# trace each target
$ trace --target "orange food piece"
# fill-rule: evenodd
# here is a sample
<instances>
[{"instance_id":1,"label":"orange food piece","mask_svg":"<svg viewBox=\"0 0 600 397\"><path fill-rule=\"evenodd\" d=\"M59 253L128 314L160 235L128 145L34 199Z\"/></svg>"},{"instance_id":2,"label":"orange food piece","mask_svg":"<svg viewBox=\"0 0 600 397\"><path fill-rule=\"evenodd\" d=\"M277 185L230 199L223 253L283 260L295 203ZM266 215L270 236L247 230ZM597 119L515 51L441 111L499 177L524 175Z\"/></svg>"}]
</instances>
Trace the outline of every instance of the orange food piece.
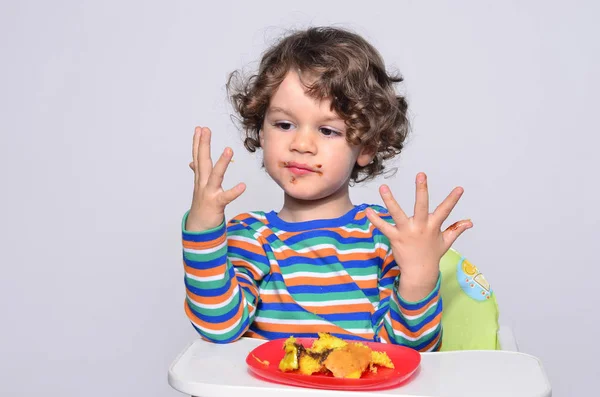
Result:
<instances>
[{"instance_id":1,"label":"orange food piece","mask_svg":"<svg viewBox=\"0 0 600 397\"><path fill-rule=\"evenodd\" d=\"M331 351L324 362L326 368L331 371L334 376L340 378L360 378L362 374L369 366L371 359L371 349L366 346L352 343L350 343L344 347Z\"/></svg>"}]
</instances>

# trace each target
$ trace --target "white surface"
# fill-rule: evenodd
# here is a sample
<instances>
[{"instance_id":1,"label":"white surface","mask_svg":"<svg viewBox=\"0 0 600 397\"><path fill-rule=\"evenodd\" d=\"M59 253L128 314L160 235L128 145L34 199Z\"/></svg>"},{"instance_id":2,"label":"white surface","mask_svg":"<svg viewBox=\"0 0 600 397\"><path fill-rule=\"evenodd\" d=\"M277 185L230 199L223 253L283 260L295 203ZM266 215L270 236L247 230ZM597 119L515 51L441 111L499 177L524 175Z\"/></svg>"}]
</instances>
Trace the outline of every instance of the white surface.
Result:
<instances>
[{"instance_id":1,"label":"white surface","mask_svg":"<svg viewBox=\"0 0 600 397\"><path fill-rule=\"evenodd\" d=\"M511 328L507 326L501 325L498 331L498 339L500 343L500 349L503 351L509 351L518 352L519 350L517 341Z\"/></svg>"},{"instance_id":2,"label":"white surface","mask_svg":"<svg viewBox=\"0 0 600 397\"><path fill-rule=\"evenodd\" d=\"M347 26L363 34L380 49L388 66L403 73L415 130L399 160L397 176L351 190L355 201L381 202L376 187L386 181L408 211L413 207L415 172L428 172L432 204L437 205L456 184L466 189L452 219L472 218L475 226L459 238L455 247L483 271L497 295L503 322L513 328L521 351L540 357L557 397L598 395L600 344L595 336L600 328L598 297L600 222L598 95L600 88L600 1L517 1L348 1L155 1L0 0L0 314L0 395L14 397L131 397L181 397L165 382L165 370L184 345L197 336L183 312L184 289L179 225L190 203L193 179L189 166L193 126L206 124L214 129L213 160L227 144L236 152L224 185L247 182L247 192L227 209L228 216L253 209L280 209L280 190L261 172L259 158L246 153L230 120L224 87L228 72L248 64L250 70L269 42L287 28L326 24Z\"/></svg>"},{"instance_id":3,"label":"white surface","mask_svg":"<svg viewBox=\"0 0 600 397\"><path fill-rule=\"evenodd\" d=\"M389 396L466 397L551 397L551 389L541 364L537 358L526 354L500 351L460 351L462 352L423 353L420 370L409 382L395 389L379 391L359 392L362 397ZM248 353L264 341L244 338L235 343L222 345L208 343L198 339L188 345L172 365L168 375L169 383L176 389L184 393L200 397L226 397L233 396L256 397L304 396L311 397L344 396L356 396L356 392L328 391L279 385L255 378L248 372L245 360Z\"/></svg>"}]
</instances>

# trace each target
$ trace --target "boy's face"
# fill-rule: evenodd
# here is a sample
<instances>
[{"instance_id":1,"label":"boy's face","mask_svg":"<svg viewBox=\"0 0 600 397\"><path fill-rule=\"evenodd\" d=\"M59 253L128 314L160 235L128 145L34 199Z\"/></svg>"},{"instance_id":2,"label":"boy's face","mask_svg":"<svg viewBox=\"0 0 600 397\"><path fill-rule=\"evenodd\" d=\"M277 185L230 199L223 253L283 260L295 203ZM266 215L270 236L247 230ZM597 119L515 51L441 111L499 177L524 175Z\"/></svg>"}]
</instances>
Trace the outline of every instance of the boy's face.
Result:
<instances>
[{"instance_id":1,"label":"boy's face","mask_svg":"<svg viewBox=\"0 0 600 397\"><path fill-rule=\"evenodd\" d=\"M296 72L290 71L271 98L260 134L260 140L264 155L264 162L267 172L288 195L300 200L315 200L327 197L347 187L355 163L365 167L374 157L358 146L351 146L346 139L346 126L343 120L330 109L331 100L317 100L305 94L305 88Z\"/></svg>"}]
</instances>

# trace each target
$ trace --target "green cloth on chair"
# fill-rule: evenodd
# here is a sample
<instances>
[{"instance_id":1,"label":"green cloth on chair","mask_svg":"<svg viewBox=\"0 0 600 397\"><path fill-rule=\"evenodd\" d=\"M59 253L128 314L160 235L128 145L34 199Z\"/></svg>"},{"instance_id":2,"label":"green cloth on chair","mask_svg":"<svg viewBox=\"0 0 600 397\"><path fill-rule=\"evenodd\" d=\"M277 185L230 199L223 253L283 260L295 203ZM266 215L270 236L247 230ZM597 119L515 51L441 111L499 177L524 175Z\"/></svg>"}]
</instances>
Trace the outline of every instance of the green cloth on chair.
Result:
<instances>
[{"instance_id":1,"label":"green cloth on chair","mask_svg":"<svg viewBox=\"0 0 600 397\"><path fill-rule=\"evenodd\" d=\"M442 318L443 333L441 351L462 350L499 350L499 346L497 334L499 328L498 319L499 313L495 296L489 284L479 270L455 250L451 249L440 260L440 269L442 276L441 294L443 307Z\"/></svg>"}]
</instances>

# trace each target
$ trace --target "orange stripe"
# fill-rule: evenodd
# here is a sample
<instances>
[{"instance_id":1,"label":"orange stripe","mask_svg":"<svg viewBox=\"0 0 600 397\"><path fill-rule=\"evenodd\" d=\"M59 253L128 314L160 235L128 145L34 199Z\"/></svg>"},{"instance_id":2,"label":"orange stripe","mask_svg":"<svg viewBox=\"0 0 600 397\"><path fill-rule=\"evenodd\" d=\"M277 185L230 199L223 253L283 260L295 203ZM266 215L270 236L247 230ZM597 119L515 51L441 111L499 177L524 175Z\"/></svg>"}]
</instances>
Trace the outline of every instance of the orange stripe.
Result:
<instances>
[{"instance_id":1,"label":"orange stripe","mask_svg":"<svg viewBox=\"0 0 600 397\"><path fill-rule=\"evenodd\" d=\"M429 323L418 331L410 331L400 323L395 320L390 316L393 329L401 332L408 336L413 338L420 337L424 333L429 330L438 326L441 320L441 313L437 313L439 314Z\"/></svg>"},{"instance_id":2,"label":"orange stripe","mask_svg":"<svg viewBox=\"0 0 600 397\"><path fill-rule=\"evenodd\" d=\"M382 265L382 268L384 268L390 264L394 259L393 255L390 255L386 257ZM396 276L400 273L399 268L395 267L388 270L387 274L386 272L386 276L389 274L394 274L395 271L396 275L395 273Z\"/></svg>"},{"instance_id":3,"label":"orange stripe","mask_svg":"<svg viewBox=\"0 0 600 397\"><path fill-rule=\"evenodd\" d=\"M226 235L225 233L213 240L196 242L183 239L183 248L200 250L213 248L225 242Z\"/></svg>"},{"instance_id":4,"label":"orange stripe","mask_svg":"<svg viewBox=\"0 0 600 397\"><path fill-rule=\"evenodd\" d=\"M225 273L226 269L226 263L213 268L207 269L196 269L189 266L184 263L184 268L186 273L198 277L207 277L220 275Z\"/></svg>"},{"instance_id":5,"label":"orange stripe","mask_svg":"<svg viewBox=\"0 0 600 397\"><path fill-rule=\"evenodd\" d=\"M374 227L375 226L371 225L368 230L357 230L349 231L338 228L324 228L320 230L333 232L343 238L366 238L371 237ZM278 234L279 239L283 241L302 234L306 232L285 232Z\"/></svg>"},{"instance_id":6,"label":"orange stripe","mask_svg":"<svg viewBox=\"0 0 600 397\"><path fill-rule=\"evenodd\" d=\"M333 285L346 284L354 281L350 277L346 275L341 276L332 276L327 278L311 277L296 277L285 280L286 286L290 287L302 285L319 286L329 286Z\"/></svg>"},{"instance_id":7,"label":"orange stripe","mask_svg":"<svg viewBox=\"0 0 600 397\"><path fill-rule=\"evenodd\" d=\"M384 340L388 343L392 343L390 339L389 335L384 325L380 329L379 333L379 337Z\"/></svg>"},{"instance_id":8,"label":"orange stripe","mask_svg":"<svg viewBox=\"0 0 600 397\"><path fill-rule=\"evenodd\" d=\"M238 224L240 224L246 227L248 226L248 225L245 220L249 218L258 220L255 216L249 213L241 213L234 217L228 222L228 226L232 226Z\"/></svg>"},{"instance_id":9,"label":"orange stripe","mask_svg":"<svg viewBox=\"0 0 600 397\"><path fill-rule=\"evenodd\" d=\"M391 219L391 215L388 213L379 212L376 210L372 208L376 214L380 217L385 221L389 223L389 221L392 221L393 223L393 219ZM363 210L363 212L358 212L355 218L356 221L366 218L366 214ZM384 218L388 218L389 219L384 219Z\"/></svg>"},{"instance_id":10,"label":"orange stripe","mask_svg":"<svg viewBox=\"0 0 600 397\"><path fill-rule=\"evenodd\" d=\"M390 296L392 293L393 292L392 289L386 289L388 288L382 290L381 289L379 293L380 301L381 301L386 298Z\"/></svg>"},{"instance_id":11,"label":"orange stripe","mask_svg":"<svg viewBox=\"0 0 600 397\"><path fill-rule=\"evenodd\" d=\"M366 303L360 303L356 304L347 304L341 305L323 306L318 306L300 305L305 308L311 312L319 315L326 314L348 313L363 312L368 312L373 313L374 310L373 305Z\"/></svg>"},{"instance_id":12,"label":"orange stripe","mask_svg":"<svg viewBox=\"0 0 600 397\"><path fill-rule=\"evenodd\" d=\"M423 313L430 309L431 305L435 302L439 300L439 297L434 299L427 305L422 307L423 308L413 310L409 310L404 308L400 305L399 306L402 313L402 314L411 316L414 315L418 315Z\"/></svg>"},{"instance_id":13,"label":"orange stripe","mask_svg":"<svg viewBox=\"0 0 600 397\"><path fill-rule=\"evenodd\" d=\"M261 301L264 303L296 303L296 302L290 295L286 295L280 294L282 295L261 295Z\"/></svg>"},{"instance_id":14,"label":"orange stripe","mask_svg":"<svg viewBox=\"0 0 600 397\"><path fill-rule=\"evenodd\" d=\"M295 277L290 279L286 279L285 283L287 287L300 286L328 286L352 283L354 283L362 289L377 288L377 279L365 280L353 280L351 276L347 275L342 276L334 276L326 278L312 277Z\"/></svg>"},{"instance_id":15,"label":"orange stripe","mask_svg":"<svg viewBox=\"0 0 600 397\"><path fill-rule=\"evenodd\" d=\"M251 278L253 278L253 280L258 280L261 278L253 267L246 261L238 259L230 259L231 263L235 266L237 267L241 267L251 272Z\"/></svg>"},{"instance_id":16,"label":"orange stripe","mask_svg":"<svg viewBox=\"0 0 600 397\"><path fill-rule=\"evenodd\" d=\"M235 247L258 255L265 256L266 256L264 251L261 246L249 243L245 241L241 241L233 239L229 239L228 242L229 247Z\"/></svg>"},{"instance_id":17,"label":"orange stripe","mask_svg":"<svg viewBox=\"0 0 600 397\"><path fill-rule=\"evenodd\" d=\"M197 317L191 310L189 306L186 301L185 307L186 313L190 319L194 323L210 330L217 331L230 327L240 319L242 318L244 307L243 305L239 305L238 311L236 313L232 318L224 322L218 323L212 323L206 322Z\"/></svg>"}]
</instances>

